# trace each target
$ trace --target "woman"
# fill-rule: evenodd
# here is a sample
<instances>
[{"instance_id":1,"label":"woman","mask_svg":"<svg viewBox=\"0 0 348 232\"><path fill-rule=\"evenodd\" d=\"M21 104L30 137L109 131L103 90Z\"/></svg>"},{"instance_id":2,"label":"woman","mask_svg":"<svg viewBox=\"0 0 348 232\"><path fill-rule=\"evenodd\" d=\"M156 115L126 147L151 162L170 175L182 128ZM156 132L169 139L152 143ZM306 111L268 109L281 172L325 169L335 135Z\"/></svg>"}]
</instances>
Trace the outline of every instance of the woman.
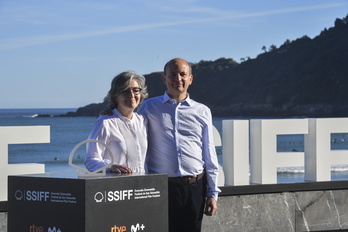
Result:
<instances>
[{"instance_id":1,"label":"woman","mask_svg":"<svg viewBox=\"0 0 348 232\"><path fill-rule=\"evenodd\" d=\"M107 145L112 151L114 158L114 162L108 171L118 173L122 173L145 172L145 158L147 147L147 131L144 118L134 111L144 100L148 95L144 77L134 72L122 72L113 79L111 84L111 88L107 94L106 99L113 114L111 115L101 115L96 121L89 138L101 141ZM88 143L85 165L89 171L94 171L111 163L110 155L105 147L98 143Z\"/></svg>"}]
</instances>

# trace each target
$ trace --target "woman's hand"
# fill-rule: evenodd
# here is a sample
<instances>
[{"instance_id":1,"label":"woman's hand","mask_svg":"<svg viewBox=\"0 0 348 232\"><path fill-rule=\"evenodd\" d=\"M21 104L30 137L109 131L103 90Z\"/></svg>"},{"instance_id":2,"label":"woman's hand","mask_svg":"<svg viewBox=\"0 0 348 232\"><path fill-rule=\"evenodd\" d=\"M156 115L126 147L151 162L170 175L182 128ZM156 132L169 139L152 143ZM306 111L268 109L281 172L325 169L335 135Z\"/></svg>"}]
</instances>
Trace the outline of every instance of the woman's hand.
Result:
<instances>
[{"instance_id":1,"label":"woman's hand","mask_svg":"<svg viewBox=\"0 0 348 232\"><path fill-rule=\"evenodd\" d=\"M128 167L124 165L113 164L110 168L110 172L117 173L133 173L132 169L131 169Z\"/></svg>"}]
</instances>

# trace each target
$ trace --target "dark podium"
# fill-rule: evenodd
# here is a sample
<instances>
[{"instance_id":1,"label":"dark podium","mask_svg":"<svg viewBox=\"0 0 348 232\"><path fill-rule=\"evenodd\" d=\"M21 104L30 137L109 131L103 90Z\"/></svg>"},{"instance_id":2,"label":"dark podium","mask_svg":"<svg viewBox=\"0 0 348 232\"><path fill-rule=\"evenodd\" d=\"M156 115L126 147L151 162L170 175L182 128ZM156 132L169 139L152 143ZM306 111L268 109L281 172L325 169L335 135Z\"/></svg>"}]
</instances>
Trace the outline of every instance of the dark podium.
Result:
<instances>
[{"instance_id":1,"label":"dark podium","mask_svg":"<svg viewBox=\"0 0 348 232\"><path fill-rule=\"evenodd\" d=\"M124 175L107 173L105 176L79 177L74 173L46 173L44 174L13 176L8 176L8 232L15 232L21 231L38 232L129 232L164 232L168 231L168 207L167 174L138 174Z\"/></svg>"}]
</instances>

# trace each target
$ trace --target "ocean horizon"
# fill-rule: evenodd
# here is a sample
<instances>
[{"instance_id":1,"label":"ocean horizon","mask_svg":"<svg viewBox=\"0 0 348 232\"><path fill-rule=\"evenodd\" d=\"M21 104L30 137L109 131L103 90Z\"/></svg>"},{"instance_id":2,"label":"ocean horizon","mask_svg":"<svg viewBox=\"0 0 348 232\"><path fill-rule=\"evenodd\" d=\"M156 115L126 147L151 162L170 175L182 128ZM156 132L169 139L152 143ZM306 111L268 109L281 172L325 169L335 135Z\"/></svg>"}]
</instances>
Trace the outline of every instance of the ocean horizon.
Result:
<instances>
[{"instance_id":1,"label":"ocean horizon","mask_svg":"<svg viewBox=\"0 0 348 232\"><path fill-rule=\"evenodd\" d=\"M69 156L73 148L80 142L87 139L97 117L38 117L38 115L58 115L77 110L74 108L57 108L47 109L43 108L41 109L0 109L0 126L39 126L43 125L50 126L50 143L30 144L10 144L8 149L9 163L40 163L45 164L45 172L72 172L76 170L68 165ZM283 152L304 151L304 135L282 135L277 137L277 152ZM278 183L304 182L304 167L288 167L286 168L278 168ZM331 139L332 150L348 150L348 134L341 134L332 134ZM348 180L348 165L342 165L332 166L332 180ZM85 147L81 146L76 152L74 156L73 163L84 168ZM233 119L228 117L213 117L213 123L222 137L222 120ZM222 155L222 147L216 147L217 152L220 165L222 166L223 162ZM248 118L237 118L240 119L250 119Z\"/></svg>"}]
</instances>

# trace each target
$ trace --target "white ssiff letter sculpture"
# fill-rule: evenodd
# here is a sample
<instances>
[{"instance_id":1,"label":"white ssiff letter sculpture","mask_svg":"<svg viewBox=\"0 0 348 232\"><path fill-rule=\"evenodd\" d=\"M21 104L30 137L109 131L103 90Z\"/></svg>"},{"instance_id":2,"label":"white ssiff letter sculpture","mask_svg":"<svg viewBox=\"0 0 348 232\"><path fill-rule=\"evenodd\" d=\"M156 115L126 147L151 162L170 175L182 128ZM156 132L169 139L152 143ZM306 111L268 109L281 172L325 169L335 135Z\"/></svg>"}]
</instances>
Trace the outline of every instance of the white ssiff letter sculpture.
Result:
<instances>
[{"instance_id":1,"label":"white ssiff letter sculpture","mask_svg":"<svg viewBox=\"0 0 348 232\"><path fill-rule=\"evenodd\" d=\"M26 164L8 164L8 144L20 144L43 143L50 143L50 126L33 126L13 127L0 127L0 192L0 201L7 201L7 193L8 175L32 174L37 173L45 173L45 164L24 163Z\"/></svg>"},{"instance_id":2,"label":"white ssiff letter sculpture","mask_svg":"<svg viewBox=\"0 0 348 232\"><path fill-rule=\"evenodd\" d=\"M213 132L215 146L222 146L223 162L223 168L219 167L219 173L218 186L227 186L257 184L277 184L277 168L282 167L291 167L304 166L305 176L305 181L331 181L331 165L348 165L348 150L331 150L331 133L348 133L348 118L322 118L320 119L280 119L236 120L223 120L222 125L222 141L219 133L215 127ZM8 164L8 144L37 143L50 143L50 126L27 126L25 127L0 127L0 201L7 201L7 176L21 174L44 173L44 164ZM290 135L293 134L304 134L304 152L277 152L277 135ZM72 156L71 154L69 162L72 167ZM77 147L87 142L83 140ZM83 170L79 170L81 175Z\"/></svg>"}]
</instances>

